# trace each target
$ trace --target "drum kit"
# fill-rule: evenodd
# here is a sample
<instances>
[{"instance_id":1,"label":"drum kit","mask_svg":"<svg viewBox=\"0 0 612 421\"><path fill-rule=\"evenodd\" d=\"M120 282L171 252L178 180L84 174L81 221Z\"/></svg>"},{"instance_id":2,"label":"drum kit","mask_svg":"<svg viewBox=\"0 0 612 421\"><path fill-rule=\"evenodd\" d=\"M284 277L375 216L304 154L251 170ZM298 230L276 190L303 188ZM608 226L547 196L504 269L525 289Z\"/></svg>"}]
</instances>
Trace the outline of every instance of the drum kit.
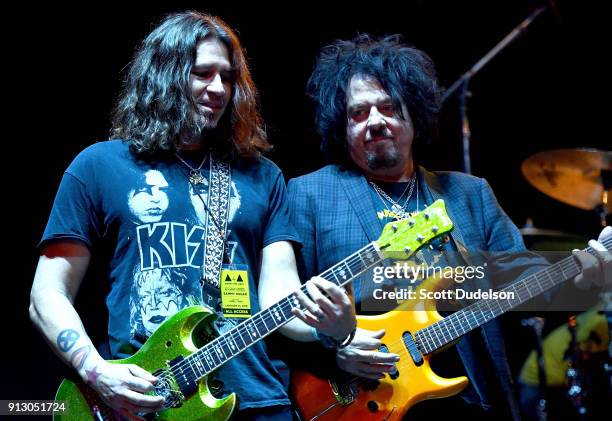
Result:
<instances>
[{"instance_id":1,"label":"drum kit","mask_svg":"<svg viewBox=\"0 0 612 421\"><path fill-rule=\"evenodd\" d=\"M612 214L612 151L605 151L593 149L559 149L539 152L526 159L522 164L521 170L524 176L531 185L546 195L566 204L585 210L596 211L603 227L605 226L608 215ZM571 243L580 241L582 236L555 230L539 229L533 226L532 220L528 220L526 225L520 230L527 245L533 247L544 242L554 242Z\"/></svg>"},{"instance_id":2,"label":"drum kit","mask_svg":"<svg viewBox=\"0 0 612 421\"><path fill-rule=\"evenodd\" d=\"M539 152L531 156L524 161L521 168L523 175L531 185L546 195L564 203L584 210L596 212L602 225L606 225L608 216L612 214L612 152L593 149L560 149ZM566 396L577 414L577 419L597 419L596 412L604 407L606 412L608 403L596 391L603 390L602 396L606 396L605 390L612 391L612 342L609 342L608 352L600 359L579 348L576 333L576 318L572 314L567 325L571 336L571 345L568 351L570 359L569 367L566 372L567 386ZM528 220L527 224L520 230L526 244L530 249L541 250L561 250L565 248L582 248L584 239L579 235L556 230L534 228L532 221ZM540 333L535 329L537 340L539 384L538 399L533 410L538 420L547 420L547 416L546 381L544 375L543 345L540 326ZM606 298L599 296L608 321L609 337L612 337L612 292L607 292ZM603 387L593 379L604 379ZM607 389L606 380L611 388ZM535 318L523 321L527 322Z\"/></svg>"}]
</instances>

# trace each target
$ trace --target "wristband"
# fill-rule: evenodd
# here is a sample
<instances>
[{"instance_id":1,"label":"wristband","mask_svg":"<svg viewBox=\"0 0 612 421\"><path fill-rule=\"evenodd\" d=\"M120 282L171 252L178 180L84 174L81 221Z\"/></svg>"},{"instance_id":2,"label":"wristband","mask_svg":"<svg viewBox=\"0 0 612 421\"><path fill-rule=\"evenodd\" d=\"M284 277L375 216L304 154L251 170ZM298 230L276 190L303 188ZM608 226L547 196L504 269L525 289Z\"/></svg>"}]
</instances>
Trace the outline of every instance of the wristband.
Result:
<instances>
[{"instance_id":1,"label":"wristband","mask_svg":"<svg viewBox=\"0 0 612 421\"><path fill-rule=\"evenodd\" d=\"M343 348L347 346L351 343L355 336L356 328L343 340L339 341L334 338L323 333L319 332L314 327L312 328L313 336L318 340L319 340L324 347L330 349L339 349Z\"/></svg>"}]
</instances>

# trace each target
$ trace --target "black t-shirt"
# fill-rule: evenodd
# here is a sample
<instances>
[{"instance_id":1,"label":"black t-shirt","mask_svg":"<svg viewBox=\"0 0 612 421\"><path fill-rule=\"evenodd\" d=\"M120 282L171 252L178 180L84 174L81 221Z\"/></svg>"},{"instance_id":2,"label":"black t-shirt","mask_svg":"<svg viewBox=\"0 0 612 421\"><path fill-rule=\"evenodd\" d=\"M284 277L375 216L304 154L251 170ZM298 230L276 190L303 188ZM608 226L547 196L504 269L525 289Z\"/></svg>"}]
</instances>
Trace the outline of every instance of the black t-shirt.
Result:
<instances>
[{"instance_id":1,"label":"black t-shirt","mask_svg":"<svg viewBox=\"0 0 612 421\"><path fill-rule=\"evenodd\" d=\"M188 168L173 158L152 163L134 159L126 142L115 140L94 144L78 155L65 172L41 243L59 239L77 239L85 243L94 255L101 247L113 250L109 265L110 292L106 299L109 315L108 333L113 358L125 358L138 349L166 318L187 306L202 303L201 273L204 256L206 227L212 220L202 203L207 202L208 179L198 192L187 180ZM275 164L264 158L232 164L227 245L230 263L247 268L251 314L260 311L257 292L262 248L277 241L298 241L297 235L288 218L283 175ZM290 404L278 373L268 356L264 343L260 341L221 367L216 374L228 390L239 394L242 408ZM244 318L223 318L217 327L224 333ZM202 168L202 175L207 177L209 173L207 162Z\"/></svg>"}]
</instances>

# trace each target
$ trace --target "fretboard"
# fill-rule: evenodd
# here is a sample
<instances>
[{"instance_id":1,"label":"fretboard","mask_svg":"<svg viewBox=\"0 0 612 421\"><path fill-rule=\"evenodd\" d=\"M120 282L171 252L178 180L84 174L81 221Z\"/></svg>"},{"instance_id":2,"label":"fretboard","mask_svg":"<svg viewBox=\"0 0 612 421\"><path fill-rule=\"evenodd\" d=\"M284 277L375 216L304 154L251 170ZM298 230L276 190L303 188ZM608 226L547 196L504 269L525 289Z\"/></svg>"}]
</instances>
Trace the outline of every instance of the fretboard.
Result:
<instances>
[{"instance_id":1,"label":"fretboard","mask_svg":"<svg viewBox=\"0 0 612 421\"><path fill-rule=\"evenodd\" d=\"M574 257L570 256L499 291L501 292L514 293L505 295L513 299L484 299L470 305L415 333L415 338L423 354L428 354L442 347L478 327L531 299L574 277L580 273L581 269ZM609 250L612 250L612 238L608 238L601 243ZM593 248L589 247L584 250L595 255Z\"/></svg>"},{"instance_id":2,"label":"fretboard","mask_svg":"<svg viewBox=\"0 0 612 421\"><path fill-rule=\"evenodd\" d=\"M296 293L292 293L268 308L257 313L221 336L213 340L172 368L180 377L193 381L198 380L211 372L232 358L289 322L295 317L292 312L293 308L303 309L297 298ZM373 242L366 246L322 273L319 276L341 287L348 283L368 269L382 260L382 255ZM304 284L300 289L307 294Z\"/></svg>"}]
</instances>

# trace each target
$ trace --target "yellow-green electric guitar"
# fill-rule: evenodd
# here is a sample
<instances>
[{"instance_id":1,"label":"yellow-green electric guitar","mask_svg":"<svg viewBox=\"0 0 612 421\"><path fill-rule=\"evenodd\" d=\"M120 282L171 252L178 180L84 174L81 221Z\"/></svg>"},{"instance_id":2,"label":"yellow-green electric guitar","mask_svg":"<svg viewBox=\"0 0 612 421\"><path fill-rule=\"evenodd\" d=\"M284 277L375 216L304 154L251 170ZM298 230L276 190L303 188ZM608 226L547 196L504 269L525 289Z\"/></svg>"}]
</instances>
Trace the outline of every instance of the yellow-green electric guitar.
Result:
<instances>
[{"instance_id":1,"label":"yellow-green electric guitar","mask_svg":"<svg viewBox=\"0 0 612 421\"><path fill-rule=\"evenodd\" d=\"M221 399L215 398L208 389L207 377L218 367L293 319L292 308L301 306L293 292L272 306L254 315L223 335L216 337L212 325L216 315L205 307L195 306L183 309L164 322L146 342L138 352L129 358L111 362L119 364L135 364L153 373L159 379L153 393L165 397L165 409L155 414L150 414L150 418L161 420L208 420L223 421L229 419L238 407L237 396L233 394ZM324 272L320 276L340 286L347 284L357 276L384 259L383 252L403 252L407 258L430 240L452 229L452 223L446 214L443 200L439 200L412 218L386 224L379 239L366 246ZM82 382L63 380L56 395L56 400L68 400L68 415L55 415L54 420L119 420L119 416L100 399L94 390Z\"/></svg>"}]
</instances>

